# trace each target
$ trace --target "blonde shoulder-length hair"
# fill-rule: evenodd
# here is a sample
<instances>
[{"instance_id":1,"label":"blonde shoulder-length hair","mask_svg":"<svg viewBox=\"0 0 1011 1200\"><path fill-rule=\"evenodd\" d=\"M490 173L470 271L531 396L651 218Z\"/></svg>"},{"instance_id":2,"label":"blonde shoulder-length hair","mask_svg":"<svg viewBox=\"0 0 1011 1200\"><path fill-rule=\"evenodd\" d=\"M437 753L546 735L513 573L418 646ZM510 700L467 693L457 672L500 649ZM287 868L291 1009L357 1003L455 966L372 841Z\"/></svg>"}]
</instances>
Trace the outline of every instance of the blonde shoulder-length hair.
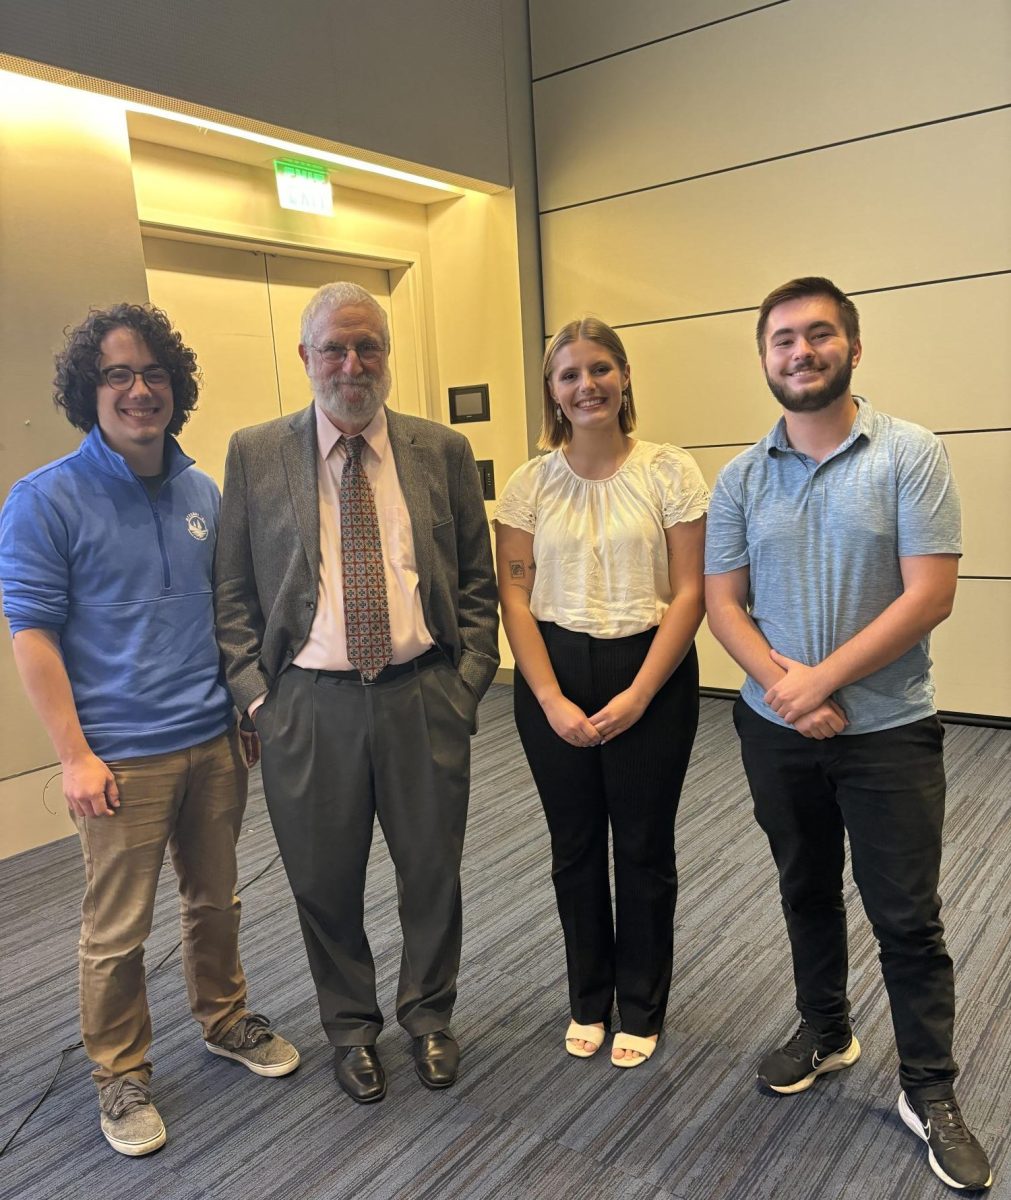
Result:
<instances>
[{"instance_id":1,"label":"blonde shoulder-length hair","mask_svg":"<svg viewBox=\"0 0 1011 1200\"><path fill-rule=\"evenodd\" d=\"M557 449L571 440L572 426L552 397L549 380L557 354L565 346L580 340L592 341L600 345L612 356L623 371L629 364L623 343L615 330L597 317L587 316L569 322L559 329L552 338L544 354L542 376L543 404L542 427L538 442L539 447L546 450ZM619 424L623 434L630 434L636 426L636 414L631 380L622 393L627 403L622 404L619 414Z\"/></svg>"}]
</instances>

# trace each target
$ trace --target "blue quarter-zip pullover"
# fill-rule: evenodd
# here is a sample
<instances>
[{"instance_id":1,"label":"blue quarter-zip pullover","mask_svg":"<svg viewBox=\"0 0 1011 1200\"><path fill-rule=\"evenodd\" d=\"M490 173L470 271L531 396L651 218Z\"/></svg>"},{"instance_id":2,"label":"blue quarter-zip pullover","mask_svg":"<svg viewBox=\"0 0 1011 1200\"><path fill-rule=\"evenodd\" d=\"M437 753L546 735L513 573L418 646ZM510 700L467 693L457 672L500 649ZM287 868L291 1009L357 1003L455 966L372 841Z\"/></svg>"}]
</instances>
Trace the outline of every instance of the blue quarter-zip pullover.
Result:
<instances>
[{"instance_id":1,"label":"blue quarter-zip pullover","mask_svg":"<svg viewBox=\"0 0 1011 1200\"><path fill-rule=\"evenodd\" d=\"M224 683L214 632L212 569L220 496L214 480L197 469L172 437L166 438L166 477L155 500L120 455L108 448L97 425L72 453L29 474L14 486L0 516L0 570L4 611L13 633L29 628L53 629L59 637L82 728L93 751L103 759L131 758L183 749L221 734L232 721L232 705Z\"/></svg>"}]
</instances>

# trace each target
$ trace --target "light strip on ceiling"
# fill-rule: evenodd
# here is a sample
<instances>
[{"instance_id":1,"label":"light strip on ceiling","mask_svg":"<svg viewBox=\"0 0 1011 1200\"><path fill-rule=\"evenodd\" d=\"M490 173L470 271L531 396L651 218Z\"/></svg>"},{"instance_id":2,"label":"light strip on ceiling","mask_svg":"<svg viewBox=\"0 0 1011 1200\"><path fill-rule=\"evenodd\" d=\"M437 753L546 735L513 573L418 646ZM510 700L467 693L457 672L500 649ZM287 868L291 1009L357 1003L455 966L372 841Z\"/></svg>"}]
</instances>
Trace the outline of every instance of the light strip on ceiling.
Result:
<instances>
[{"instance_id":1,"label":"light strip on ceiling","mask_svg":"<svg viewBox=\"0 0 1011 1200\"><path fill-rule=\"evenodd\" d=\"M122 101L126 110L177 122L202 130L242 139L291 154L370 173L459 195L462 189L448 183L397 169L314 148L305 147L297 143L264 135L200 118L130 101Z\"/></svg>"}]
</instances>

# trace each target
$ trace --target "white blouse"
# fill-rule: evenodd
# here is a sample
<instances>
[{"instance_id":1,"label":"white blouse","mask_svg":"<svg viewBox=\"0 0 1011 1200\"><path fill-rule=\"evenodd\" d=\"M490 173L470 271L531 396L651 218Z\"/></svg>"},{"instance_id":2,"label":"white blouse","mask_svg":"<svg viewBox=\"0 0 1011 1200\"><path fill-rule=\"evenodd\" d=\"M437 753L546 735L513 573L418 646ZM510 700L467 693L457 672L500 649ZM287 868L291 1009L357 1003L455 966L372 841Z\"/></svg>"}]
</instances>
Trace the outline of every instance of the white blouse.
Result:
<instances>
[{"instance_id":1,"label":"white blouse","mask_svg":"<svg viewBox=\"0 0 1011 1200\"><path fill-rule=\"evenodd\" d=\"M526 462L510 477L496 508L495 521L533 534L536 568L530 608L535 618L599 638L626 637L657 626L672 601L664 530L678 523L694 521L706 513L710 494L696 462L688 453L672 445L635 441L627 459L609 479L589 480L574 473L561 449Z\"/></svg>"}]
</instances>

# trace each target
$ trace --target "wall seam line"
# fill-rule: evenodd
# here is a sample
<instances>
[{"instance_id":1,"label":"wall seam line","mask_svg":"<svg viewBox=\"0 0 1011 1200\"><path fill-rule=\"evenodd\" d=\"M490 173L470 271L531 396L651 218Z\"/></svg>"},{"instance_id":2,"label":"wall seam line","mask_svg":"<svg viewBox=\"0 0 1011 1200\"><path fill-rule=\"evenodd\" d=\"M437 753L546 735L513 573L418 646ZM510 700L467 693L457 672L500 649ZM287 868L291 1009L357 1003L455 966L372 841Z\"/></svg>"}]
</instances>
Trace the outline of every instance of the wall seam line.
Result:
<instances>
[{"instance_id":1,"label":"wall seam line","mask_svg":"<svg viewBox=\"0 0 1011 1200\"><path fill-rule=\"evenodd\" d=\"M540 210L540 217L672 187L817 153L909 132L916 131L1011 109L1011 102L862 134L848 138L773 155L626 190Z\"/></svg>"},{"instance_id":2,"label":"wall seam line","mask_svg":"<svg viewBox=\"0 0 1011 1200\"><path fill-rule=\"evenodd\" d=\"M884 285L880 287L848 291L850 297L879 294L974 280L999 277L1011 274L1011 267L983 272L976 272L953 276L895 284ZM655 325L688 321L728 315L738 315L743 313L758 312L759 304L726 309L652 318L638 321L615 323L611 328L618 329L640 328ZM546 333L546 340L550 340L552 334Z\"/></svg>"},{"instance_id":3,"label":"wall seam line","mask_svg":"<svg viewBox=\"0 0 1011 1200\"><path fill-rule=\"evenodd\" d=\"M771 2L759 5L753 8L719 18L682 30L667 34L612 52L538 76L532 79L533 84L578 70L588 66L613 59L655 45L707 29L790 2L790 0L771 0Z\"/></svg>"}]
</instances>

